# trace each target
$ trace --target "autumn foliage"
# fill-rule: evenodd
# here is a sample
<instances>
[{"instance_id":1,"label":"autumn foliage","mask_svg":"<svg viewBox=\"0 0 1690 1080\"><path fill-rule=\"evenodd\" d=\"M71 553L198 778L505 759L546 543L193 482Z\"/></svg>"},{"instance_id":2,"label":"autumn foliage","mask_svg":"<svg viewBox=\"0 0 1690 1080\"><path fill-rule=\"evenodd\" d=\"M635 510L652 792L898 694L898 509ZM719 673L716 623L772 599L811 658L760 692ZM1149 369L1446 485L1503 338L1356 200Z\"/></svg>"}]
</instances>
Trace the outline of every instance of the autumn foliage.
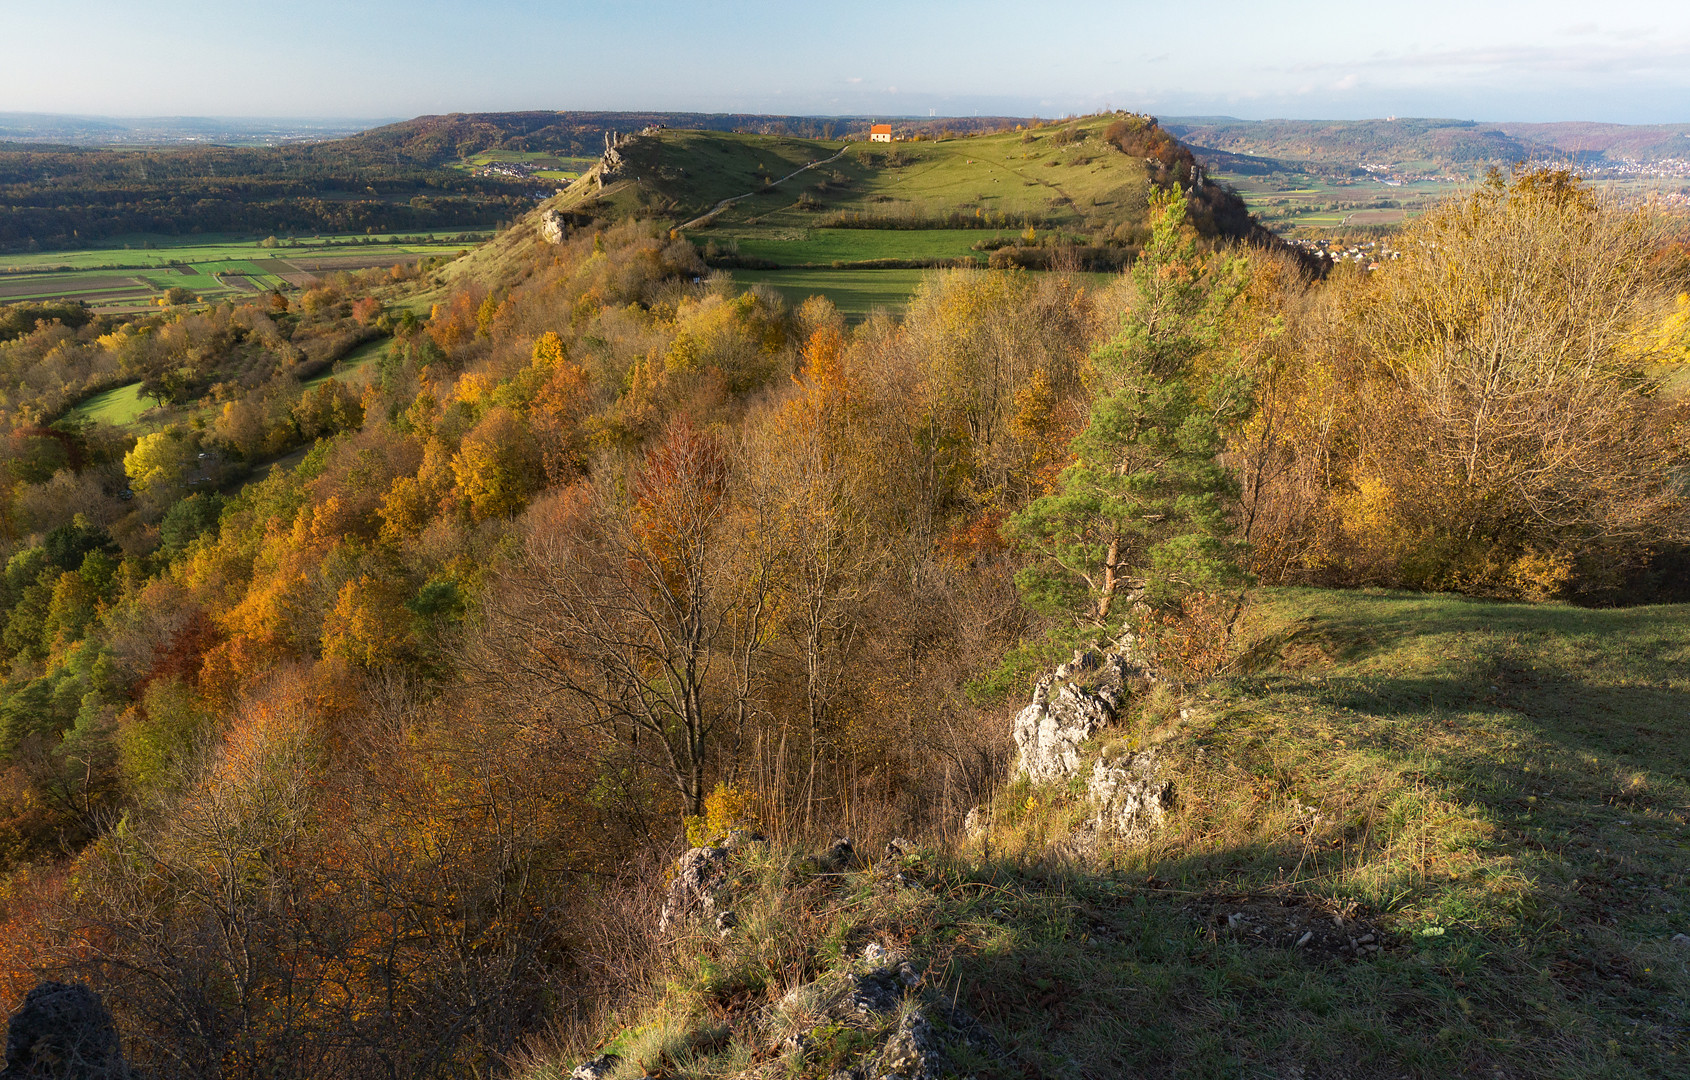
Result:
<instances>
[{"instance_id":1,"label":"autumn foliage","mask_svg":"<svg viewBox=\"0 0 1690 1080\"><path fill-rule=\"evenodd\" d=\"M1281 255L1199 243L1189 225L1205 204L1172 186L1186 166L1153 125L1128 123L1108 138L1168 170L1143 261L1111 286L1026 270L934 272L900 319L878 314L853 327L819 297L798 307L709 273L690 243L652 225L573 229L565 244L524 249L482 280L449 275L427 320L405 317L392 281L330 282L287 309L265 305L39 327L0 344L1 393L8 556L0 575L0 992L13 1005L39 975L85 977L105 993L137 1062L158 1076L486 1076L537 1033L595 1014L622 988L600 945L614 926L625 954L656 947L624 908L630 874L686 836L753 822L786 838L910 834L949 827L1004 779L1007 709L988 677L1018 641L1134 626L1176 681L1200 681L1223 667L1242 589L1254 580L1452 589L1525 598L1625 599L1637 573L1684 536L1682 409L1663 378L1690 355L1690 301L1659 221L1550 172L1495 182L1439 209L1407 233L1400 266L1318 282ZM40 435L70 400L131 375L197 411L137 438L100 425ZM391 339L357 381L327 366L378 331Z\"/></svg>"}]
</instances>

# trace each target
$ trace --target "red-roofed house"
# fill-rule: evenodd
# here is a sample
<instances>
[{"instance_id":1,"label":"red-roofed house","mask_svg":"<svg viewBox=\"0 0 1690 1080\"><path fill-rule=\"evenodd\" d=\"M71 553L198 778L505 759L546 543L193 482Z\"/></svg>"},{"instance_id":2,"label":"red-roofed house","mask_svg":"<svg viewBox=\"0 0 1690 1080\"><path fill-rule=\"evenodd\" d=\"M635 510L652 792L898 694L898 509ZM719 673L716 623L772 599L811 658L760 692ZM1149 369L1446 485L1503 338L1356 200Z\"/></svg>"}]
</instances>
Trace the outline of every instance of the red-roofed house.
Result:
<instances>
[{"instance_id":1,"label":"red-roofed house","mask_svg":"<svg viewBox=\"0 0 1690 1080\"><path fill-rule=\"evenodd\" d=\"M892 128L890 124L876 124L871 126L869 138L871 142L889 143L893 141Z\"/></svg>"}]
</instances>

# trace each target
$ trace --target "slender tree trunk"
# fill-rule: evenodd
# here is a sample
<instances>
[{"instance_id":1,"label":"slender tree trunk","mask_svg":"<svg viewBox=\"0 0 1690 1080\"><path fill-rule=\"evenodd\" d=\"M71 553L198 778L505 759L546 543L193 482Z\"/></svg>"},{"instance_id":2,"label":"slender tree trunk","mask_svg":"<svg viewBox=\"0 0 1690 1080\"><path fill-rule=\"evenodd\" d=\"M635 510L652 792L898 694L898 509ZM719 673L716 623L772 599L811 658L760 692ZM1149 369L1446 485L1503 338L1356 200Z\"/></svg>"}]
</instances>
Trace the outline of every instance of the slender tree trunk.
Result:
<instances>
[{"instance_id":1,"label":"slender tree trunk","mask_svg":"<svg viewBox=\"0 0 1690 1080\"><path fill-rule=\"evenodd\" d=\"M1120 544L1119 537L1112 537L1105 560L1103 584L1098 601L1097 616L1099 623L1107 623L1109 612L1117 586L1117 571L1120 552Z\"/></svg>"}]
</instances>

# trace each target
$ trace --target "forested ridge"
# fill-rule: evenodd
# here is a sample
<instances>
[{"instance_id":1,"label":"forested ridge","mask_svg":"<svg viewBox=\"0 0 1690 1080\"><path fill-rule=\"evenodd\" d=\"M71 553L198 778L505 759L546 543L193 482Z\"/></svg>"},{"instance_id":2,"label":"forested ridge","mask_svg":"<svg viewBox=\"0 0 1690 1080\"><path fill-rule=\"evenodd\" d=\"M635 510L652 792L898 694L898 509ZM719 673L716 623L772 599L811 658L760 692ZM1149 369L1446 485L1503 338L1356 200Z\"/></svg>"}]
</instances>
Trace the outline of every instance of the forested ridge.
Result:
<instances>
[{"instance_id":1,"label":"forested ridge","mask_svg":"<svg viewBox=\"0 0 1690 1080\"><path fill-rule=\"evenodd\" d=\"M900 320L880 315L852 328L820 297L793 309L768 290L739 291L662 221L595 222L547 244L529 219L500 238L500 261L466 259L425 319L401 306L433 269L344 275L293 299L171 309L136 320L42 318L0 344L6 545L0 636L0 997L12 1008L41 976L83 979L105 998L137 1070L161 1076L445 1076L505 1074L546 1038L574 1040L647 985L639 959L662 954L629 897L650 893L681 839L748 822L787 842L948 836L1008 778L1008 720L1040 671L1131 623L1176 687L1198 687L1236 659L1235 627L1255 585L1394 586L1518 600L1610 603L1663 596L1663 569L1686 540L1684 405L1669 384L1690 354L1690 280L1680 222L1603 200L1562 172L1496 177L1413 226L1399 266L1314 279L1288 254L1198 236L1175 143L1133 149L1158 162L1141 255L1110 285L1019 269L934 271ZM162 406L154 431L57 420L87 392L136 379ZM308 382L356 343L391 337L369 380ZM308 446L297 466L247 471Z\"/></svg>"},{"instance_id":2,"label":"forested ridge","mask_svg":"<svg viewBox=\"0 0 1690 1080\"><path fill-rule=\"evenodd\" d=\"M483 177L377 152L358 152L343 140L299 147L117 150L0 145L0 250L56 250L103 246L115 237L231 233L271 235L392 231L491 226L520 215L533 205L535 183Z\"/></svg>"}]
</instances>

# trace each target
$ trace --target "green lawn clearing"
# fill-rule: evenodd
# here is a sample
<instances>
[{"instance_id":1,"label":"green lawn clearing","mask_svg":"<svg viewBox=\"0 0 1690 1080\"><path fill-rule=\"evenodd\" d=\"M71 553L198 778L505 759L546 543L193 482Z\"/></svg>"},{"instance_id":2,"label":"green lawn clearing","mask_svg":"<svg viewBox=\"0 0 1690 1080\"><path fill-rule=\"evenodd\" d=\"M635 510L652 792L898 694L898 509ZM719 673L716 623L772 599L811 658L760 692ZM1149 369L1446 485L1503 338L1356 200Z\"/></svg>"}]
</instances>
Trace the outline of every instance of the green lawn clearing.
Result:
<instances>
[{"instance_id":1,"label":"green lawn clearing","mask_svg":"<svg viewBox=\"0 0 1690 1080\"><path fill-rule=\"evenodd\" d=\"M879 308L895 314L902 312L927 270L827 270L743 271L735 270L733 279L741 285L766 284L776 289L791 305L796 306L812 295L824 295L852 322L860 321Z\"/></svg>"},{"instance_id":2,"label":"green lawn clearing","mask_svg":"<svg viewBox=\"0 0 1690 1080\"><path fill-rule=\"evenodd\" d=\"M137 382L117 387L94 395L80 402L69 411L67 418L84 419L119 426L131 425L137 422L141 413L155 406L157 402L141 395L141 383Z\"/></svg>"}]
</instances>

